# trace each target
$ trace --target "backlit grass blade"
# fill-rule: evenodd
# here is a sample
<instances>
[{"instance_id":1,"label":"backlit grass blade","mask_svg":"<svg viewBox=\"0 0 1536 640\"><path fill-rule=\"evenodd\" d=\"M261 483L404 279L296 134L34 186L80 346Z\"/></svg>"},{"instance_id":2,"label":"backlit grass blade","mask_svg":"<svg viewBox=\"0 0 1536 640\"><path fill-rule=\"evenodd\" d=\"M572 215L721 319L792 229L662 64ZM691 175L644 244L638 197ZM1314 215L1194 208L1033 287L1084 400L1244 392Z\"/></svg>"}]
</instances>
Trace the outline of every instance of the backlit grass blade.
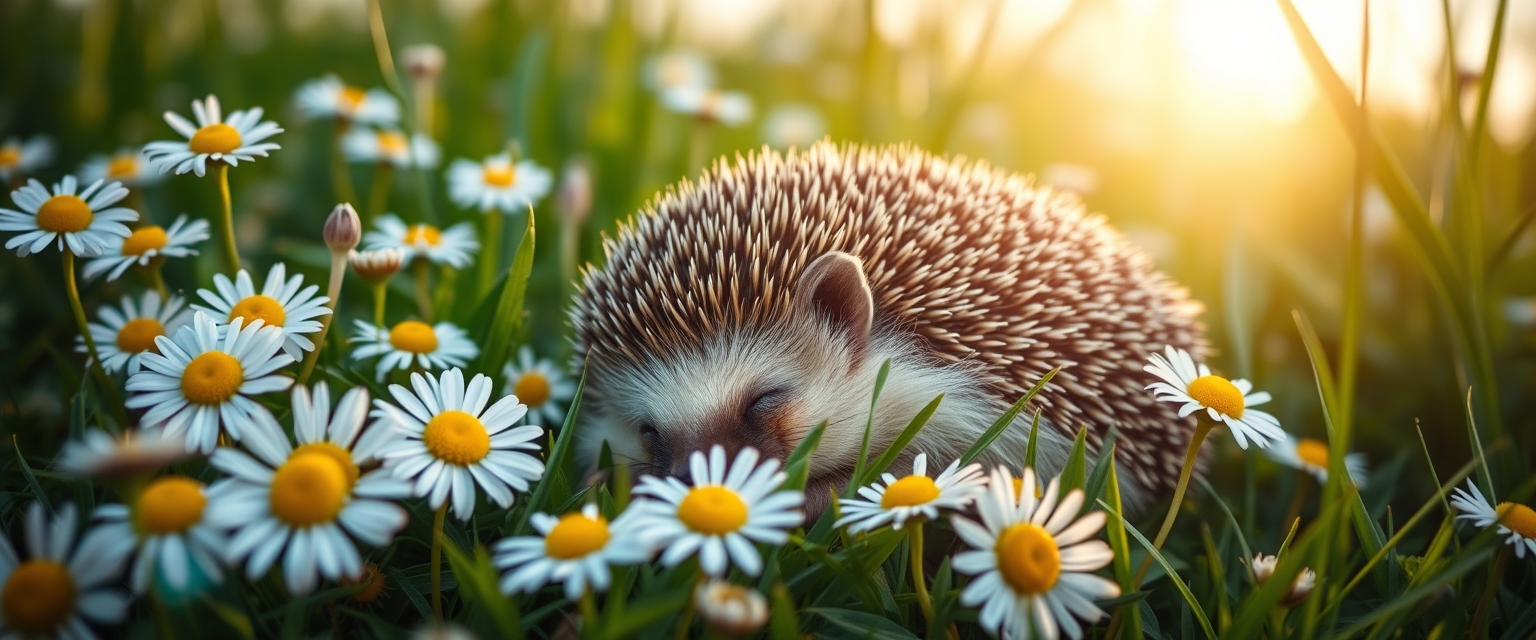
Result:
<instances>
[{"instance_id":1,"label":"backlit grass blade","mask_svg":"<svg viewBox=\"0 0 1536 640\"><path fill-rule=\"evenodd\" d=\"M851 496L856 487L863 484L865 476L864 469L868 459L871 443L874 420L879 398L888 377L890 369L890 360L886 359L882 364L877 374L874 387L871 396L870 407L858 456L855 461L855 468L851 477L858 480L845 489L844 496Z\"/></svg>"},{"instance_id":2,"label":"backlit grass blade","mask_svg":"<svg viewBox=\"0 0 1536 640\"><path fill-rule=\"evenodd\" d=\"M858 487L869 483L883 473L896 458L923 428L939 406L944 396L941 394L936 397L915 416L886 450L873 462L863 470L863 474L856 476L856 481L850 484L850 492L844 494L850 496Z\"/></svg>"},{"instance_id":3,"label":"backlit grass blade","mask_svg":"<svg viewBox=\"0 0 1536 640\"><path fill-rule=\"evenodd\" d=\"M1118 509L1100 499L1098 503L1109 515L1113 516L1112 521L1117 521L1123 526L1124 530L1136 539L1167 574L1169 581L1176 586L1184 600L1190 607L1205 636L1213 640L1217 637L1206 614L1186 583L1177 573L1173 567L1154 545L1133 526L1126 522Z\"/></svg>"},{"instance_id":4,"label":"backlit grass blade","mask_svg":"<svg viewBox=\"0 0 1536 640\"><path fill-rule=\"evenodd\" d=\"M523 510L517 526L511 530L513 534L522 535L527 534L531 531L529 521L533 513L546 508L551 501L563 501L569 496L551 496L554 479L559 478L562 486L568 487L565 474L574 472L571 458L574 427L584 390L588 372L584 367L564 423L555 438L546 462L546 471L543 479L535 485L533 491L523 503Z\"/></svg>"},{"instance_id":5,"label":"backlit grass blade","mask_svg":"<svg viewBox=\"0 0 1536 640\"><path fill-rule=\"evenodd\" d=\"M512 264L507 273L490 323L481 343L483 349L474 370L498 379L501 374L501 368L508 361L511 341L513 336L521 326L528 279L533 267L535 244L535 217L530 207L527 217L527 226Z\"/></svg>"},{"instance_id":6,"label":"backlit grass blade","mask_svg":"<svg viewBox=\"0 0 1536 640\"><path fill-rule=\"evenodd\" d=\"M1013 422L1024 408L1045 386L1059 371L1060 371L1059 367L1048 372L1022 397L1015 404L987 429L978 439L962 456L960 462L961 466L968 465L984 452Z\"/></svg>"}]
</instances>

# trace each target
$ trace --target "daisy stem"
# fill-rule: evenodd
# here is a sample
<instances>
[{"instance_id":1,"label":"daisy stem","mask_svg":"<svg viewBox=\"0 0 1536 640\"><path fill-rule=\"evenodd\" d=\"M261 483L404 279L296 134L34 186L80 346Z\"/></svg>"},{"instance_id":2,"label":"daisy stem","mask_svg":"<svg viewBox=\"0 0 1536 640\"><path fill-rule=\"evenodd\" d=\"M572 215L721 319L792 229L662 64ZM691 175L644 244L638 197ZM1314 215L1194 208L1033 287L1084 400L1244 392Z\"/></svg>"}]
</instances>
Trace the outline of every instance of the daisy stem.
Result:
<instances>
[{"instance_id":1,"label":"daisy stem","mask_svg":"<svg viewBox=\"0 0 1536 640\"><path fill-rule=\"evenodd\" d=\"M314 342L314 348L306 356L300 373L297 379L298 384L303 385L307 383L318 361L318 356L324 345L330 327L335 316L344 274L347 266L347 255L333 250L332 254L330 273L327 294L329 299L326 305L330 312L320 318L321 328Z\"/></svg>"},{"instance_id":2,"label":"daisy stem","mask_svg":"<svg viewBox=\"0 0 1536 640\"><path fill-rule=\"evenodd\" d=\"M438 621L443 621L443 615L441 593L441 569L445 519L448 506L447 500L435 511L431 548L430 577L434 615Z\"/></svg>"},{"instance_id":3,"label":"daisy stem","mask_svg":"<svg viewBox=\"0 0 1536 640\"><path fill-rule=\"evenodd\" d=\"M503 215L499 210L493 209L485 213L485 232L483 252L480 258L479 278L477 285L477 298L484 299L489 293L500 268L501 258L501 243L503 232Z\"/></svg>"},{"instance_id":4,"label":"daisy stem","mask_svg":"<svg viewBox=\"0 0 1536 640\"><path fill-rule=\"evenodd\" d=\"M1153 549L1160 550L1171 530L1181 506L1202 443L1215 424L1202 412L1198 414L1197 427L1192 436L1175 490L1172 502L1160 530L1153 543ZM1139 586L1152 565L1152 555L1149 553L1132 581L1132 585Z\"/></svg>"},{"instance_id":5,"label":"daisy stem","mask_svg":"<svg viewBox=\"0 0 1536 640\"><path fill-rule=\"evenodd\" d=\"M931 624L933 620L933 609L930 595L926 583L923 561L923 522L915 521L909 528L909 534L910 566L914 591L923 614L925 622Z\"/></svg>"},{"instance_id":6,"label":"daisy stem","mask_svg":"<svg viewBox=\"0 0 1536 640\"><path fill-rule=\"evenodd\" d=\"M75 277L75 254L66 246L62 252L62 260L66 290L77 325L88 351L89 360L88 367L102 389L105 403L114 408L117 418L125 429L129 424L126 410L118 399L114 386L102 366L96 343L90 331L79 293Z\"/></svg>"},{"instance_id":7,"label":"daisy stem","mask_svg":"<svg viewBox=\"0 0 1536 640\"><path fill-rule=\"evenodd\" d=\"M583 592L579 600L579 606L582 619L582 630L584 636L591 637L596 629L598 621L596 606L594 597L591 588L586 588Z\"/></svg>"},{"instance_id":8,"label":"daisy stem","mask_svg":"<svg viewBox=\"0 0 1536 640\"><path fill-rule=\"evenodd\" d=\"M1473 620L1471 637L1486 637L1487 633L1489 603L1495 598L1503 574L1510 561L1512 546L1505 544L1502 548L1487 578L1483 594L1479 601Z\"/></svg>"},{"instance_id":9,"label":"daisy stem","mask_svg":"<svg viewBox=\"0 0 1536 640\"><path fill-rule=\"evenodd\" d=\"M367 228L371 219L383 213L387 207L388 198L393 174L393 166L387 163L381 162L376 165L374 180L370 186L370 196L361 221L363 227Z\"/></svg>"},{"instance_id":10,"label":"daisy stem","mask_svg":"<svg viewBox=\"0 0 1536 640\"><path fill-rule=\"evenodd\" d=\"M165 282L160 265L153 265L148 270L150 281L157 291L163 303L169 300L169 296L168 288Z\"/></svg>"},{"instance_id":11,"label":"daisy stem","mask_svg":"<svg viewBox=\"0 0 1536 640\"><path fill-rule=\"evenodd\" d=\"M236 274L241 267L233 226L232 202L228 178L228 164L223 162L216 162L215 171L220 190L223 208L223 216L221 220L221 230L223 235L226 255L230 274Z\"/></svg>"},{"instance_id":12,"label":"daisy stem","mask_svg":"<svg viewBox=\"0 0 1536 640\"><path fill-rule=\"evenodd\" d=\"M424 258L417 258L412 265L413 272L415 279L415 291L418 307L418 311L423 321L430 323L433 319L432 299L429 281L429 272L430 266Z\"/></svg>"},{"instance_id":13,"label":"daisy stem","mask_svg":"<svg viewBox=\"0 0 1536 640\"><path fill-rule=\"evenodd\" d=\"M387 288L386 283L381 282L373 285L374 307L374 320L377 329L382 329L385 321L386 295Z\"/></svg>"}]
</instances>

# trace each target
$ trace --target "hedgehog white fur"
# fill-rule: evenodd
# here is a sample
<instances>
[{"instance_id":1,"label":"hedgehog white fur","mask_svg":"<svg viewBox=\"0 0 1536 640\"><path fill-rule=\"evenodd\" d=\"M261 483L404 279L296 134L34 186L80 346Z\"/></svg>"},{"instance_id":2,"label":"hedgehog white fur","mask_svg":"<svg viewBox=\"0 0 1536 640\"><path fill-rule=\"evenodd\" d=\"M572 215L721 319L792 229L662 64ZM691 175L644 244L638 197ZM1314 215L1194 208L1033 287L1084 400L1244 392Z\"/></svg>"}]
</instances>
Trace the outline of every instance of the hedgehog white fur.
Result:
<instances>
[{"instance_id":1,"label":"hedgehog white fur","mask_svg":"<svg viewBox=\"0 0 1536 640\"><path fill-rule=\"evenodd\" d=\"M687 474L686 454L718 443L732 449L750 445L781 459L820 421L829 423L814 457L807 495L814 510L845 485L858 457L878 369L890 359L890 373L875 410L871 454L883 451L921 408L942 392L944 401L907 451L947 460L967 449L990 424L1052 368L1062 370L990 450L993 461L1021 464L1032 413L1043 411L1038 463L1045 474L1060 471L1079 425L1088 425L1090 453L1094 455L1111 425L1119 425L1118 459L1124 497L1131 506L1172 490L1194 422L1143 389L1155 379L1141 370L1149 355L1169 345L1202 352L1201 307L1098 215L1087 215L1078 199L979 163L943 159L909 146L873 148L822 143L786 156L768 150L716 164L695 184L685 181L656 198L604 245L607 262L587 269L573 309L577 363L589 367L578 440L589 461L603 442L647 473Z\"/></svg>"}]
</instances>

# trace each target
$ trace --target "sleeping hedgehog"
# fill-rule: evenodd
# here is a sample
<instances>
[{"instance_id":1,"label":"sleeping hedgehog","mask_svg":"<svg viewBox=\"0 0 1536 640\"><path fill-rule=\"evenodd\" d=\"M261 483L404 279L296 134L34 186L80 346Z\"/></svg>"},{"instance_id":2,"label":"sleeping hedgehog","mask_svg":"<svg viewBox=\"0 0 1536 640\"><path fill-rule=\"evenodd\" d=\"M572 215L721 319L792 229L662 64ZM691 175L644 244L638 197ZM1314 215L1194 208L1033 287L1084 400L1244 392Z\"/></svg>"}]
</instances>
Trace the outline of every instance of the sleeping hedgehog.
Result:
<instances>
[{"instance_id":1,"label":"sleeping hedgehog","mask_svg":"<svg viewBox=\"0 0 1536 640\"><path fill-rule=\"evenodd\" d=\"M1061 470L1078 429L1087 426L1089 453L1094 456L1112 424L1118 426L1117 453L1123 498L1131 508L1172 490L1194 422L1143 389L1156 379L1142 370L1148 356L1170 345L1198 353L1203 345L1199 305L1099 216L1086 214L1078 198L980 164L941 159L909 146L874 148L823 143L786 155L764 150L728 164L720 160L695 185L686 181L662 194L604 244L606 264L585 269L572 313L577 364L588 367L579 445L590 461L603 443L646 473L686 475L688 453L721 444L731 453L747 445L783 460L816 424L827 423L811 462L807 509L816 513L849 482L861 446L878 371L887 360L891 368L873 414L871 456L882 452L925 405L942 392L944 400L905 453L925 452L935 460L953 460L1051 369L1061 370L987 452L992 462L1020 465L1034 412L1042 414L1037 464L1044 475Z\"/></svg>"}]
</instances>

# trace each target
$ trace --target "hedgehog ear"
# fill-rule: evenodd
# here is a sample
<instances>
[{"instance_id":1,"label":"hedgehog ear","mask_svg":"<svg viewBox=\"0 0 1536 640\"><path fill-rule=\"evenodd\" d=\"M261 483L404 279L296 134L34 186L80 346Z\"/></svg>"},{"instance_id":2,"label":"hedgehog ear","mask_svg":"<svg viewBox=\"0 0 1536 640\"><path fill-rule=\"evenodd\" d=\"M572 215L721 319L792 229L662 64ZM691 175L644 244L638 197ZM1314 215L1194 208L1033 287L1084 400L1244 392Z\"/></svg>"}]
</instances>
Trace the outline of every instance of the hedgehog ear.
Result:
<instances>
[{"instance_id":1,"label":"hedgehog ear","mask_svg":"<svg viewBox=\"0 0 1536 640\"><path fill-rule=\"evenodd\" d=\"M845 336L854 355L850 368L856 367L861 363L869 345L874 309L872 294L864 274L861 260L847 253L834 251L820 256L809 264L801 275L795 291L795 307L798 313L828 321L835 332Z\"/></svg>"}]
</instances>

